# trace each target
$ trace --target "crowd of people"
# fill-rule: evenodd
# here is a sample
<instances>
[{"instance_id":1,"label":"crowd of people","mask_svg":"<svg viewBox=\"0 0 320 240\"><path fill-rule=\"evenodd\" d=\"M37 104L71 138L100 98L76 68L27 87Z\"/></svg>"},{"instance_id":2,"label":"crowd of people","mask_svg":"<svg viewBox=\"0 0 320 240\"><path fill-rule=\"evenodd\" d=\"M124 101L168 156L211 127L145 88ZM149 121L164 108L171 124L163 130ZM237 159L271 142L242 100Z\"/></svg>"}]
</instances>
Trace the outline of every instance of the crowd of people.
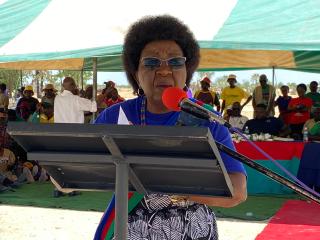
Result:
<instances>
[{"instance_id":1,"label":"crowd of people","mask_svg":"<svg viewBox=\"0 0 320 240\"><path fill-rule=\"evenodd\" d=\"M24 183L30 183L36 181L49 181L49 176L45 169L36 161L29 161L24 150L12 139L6 134L6 126L8 121L23 121L42 124L53 123L88 123L92 122L93 112L99 112L117 103L124 101L124 98L120 97L116 88L115 83L111 81L105 82L105 87L95 101L93 101L93 89L91 85L87 86L84 91L79 90L74 79L70 77L66 77L63 81L63 90L59 95L53 84L49 83L42 89L43 95L40 99L34 97L34 93L33 86L29 85L19 88L15 109L9 109L9 98L6 89L6 84L0 83L0 192L19 186ZM59 196L64 195L59 191L55 191L53 196Z\"/></svg>"},{"instance_id":2,"label":"crowd of people","mask_svg":"<svg viewBox=\"0 0 320 240\"><path fill-rule=\"evenodd\" d=\"M318 91L318 82L312 81L309 86L310 91L307 94L307 86L304 84L298 84L296 90L298 96L294 98L289 95L290 88L285 85L281 86L281 95L276 98L276 91L275 87L268 83L267 75L263 74L259 75L259 81L260 85L256 87L251 94L236 85L237 81L235 74L229 74L227 81L230 86L223 88L220 97L222 103L220 108L220 101L217 93L210 89L211 82L208 77L204 77L201 81L201 89L194 94L194 98L213 106L232 126L250 134L256 134L267 133L274 136L283 137L290 137L296 140L301 140L306 136L313 140L320 140L320 123L318 122L320 117L320 94ZM252 100L253 118L251 119L241 114L242 109ZM279 115L275 117L275 107L278 107Z\"/></svg>"},{"instance_id":3,"label":"crowd of people","mask_svg":"<svg viewBox=\"0 0 320 240\"><path fill-rule=\"evenodd\" d=\"M221 94L211 90L213 84L209 78L205 77L200 81L201 89L195 92L194 98L211 105L234 127L248 134L257 134L266 133L274 136L285 137L291 137L297 140L302 140L306 130L310 140L320 140L320 94L318 90L318 84L315 80L310 83L308 93L306 84L298 84L296 89L298 97L289 96L290 88L284 84L280 89L281 95L276 98L276 90L269 82L265 74L259 76L259 84L251 94L237 85L237 76L231 73L227 79L229 86L222 89ZM0 125L5 126L8 120L25 121L36 123L92 123L93 113L99 114L105 109L126 100L119 95L113 81L105 82L105 86L93 102L93 86L89 85L82 91L78 89L74 80L70 77L66 77L63 82L63 90L59 95L53 84L46 84L42 91L43 95L40 100L34 97L33 87L28 85L19 89L20 95L17 102L15 110L9 109L9 100L5 84L0 83ZM47 174L37 162L30 162L19 155L19 161L16 161L16 155L10 149L4 127L1 131L1 151L3 156L0 161L0 183L5 186L15 186L16 181L23 181L32 182L36 180L48 180ZM252 99L253 117L252 120L241 114L242 110ZM275 107L279 108L279 115L275 116ZM15 169L15 174L12 174L11 169Z\"/></svg>"}]
</instances>

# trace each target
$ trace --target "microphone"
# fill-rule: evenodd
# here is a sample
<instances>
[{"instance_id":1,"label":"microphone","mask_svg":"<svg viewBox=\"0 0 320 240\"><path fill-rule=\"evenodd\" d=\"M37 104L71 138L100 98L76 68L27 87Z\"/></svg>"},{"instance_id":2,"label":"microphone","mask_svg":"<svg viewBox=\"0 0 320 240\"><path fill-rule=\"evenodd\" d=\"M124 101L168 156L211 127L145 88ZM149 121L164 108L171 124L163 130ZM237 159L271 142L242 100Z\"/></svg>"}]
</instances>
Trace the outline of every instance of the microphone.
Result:
<instances>
[{"instance_id":1,"label":"microphone","mask_svg":"<svg viewBox=\"0 0 320 240\"><path fill-rule=\"evenodd\" d=\"M175 111L181 111L181 110L199 118L217 122L229 128L232 126L220 116L214 112L213 111L214 111L212 107L211 107L212 111L199 104L211 106L209 105L204 103L200 101L193 99L192 100L188 99L186 92L179 88L175 87L170 87L165 89L162 95L162 101L165 106L169 109ZM200 104L196 103L199 102Z\"/></svg>"},{"instance_id":2,"label":"microphone","mask_svg":"<svg viewBox=\"0 0 320 240\"><path fill-rule=\"evenodd\" d=\"M202 101L191 97L191 98L189 97L190 100L195 103L214 113L218 115L220 114L215 110L214 110L213 106L212 106L209 104L207 104Z\"/></svg>"}]
</instances>

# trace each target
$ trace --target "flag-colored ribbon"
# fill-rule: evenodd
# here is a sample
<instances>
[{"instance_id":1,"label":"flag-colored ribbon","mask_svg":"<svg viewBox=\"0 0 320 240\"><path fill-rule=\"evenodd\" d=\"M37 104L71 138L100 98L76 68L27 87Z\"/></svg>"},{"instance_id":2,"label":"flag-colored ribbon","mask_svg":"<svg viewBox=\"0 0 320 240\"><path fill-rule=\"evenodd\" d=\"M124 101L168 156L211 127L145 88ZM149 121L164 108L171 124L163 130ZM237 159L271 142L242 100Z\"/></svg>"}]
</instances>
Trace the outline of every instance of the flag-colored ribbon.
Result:
<instances>
[{"instance_id":1,"label":"flag-colored ribbon","mask_svg":"<svg viewBox=\"0 0 320 240\"><path fill-rule=\"evenodd\" d=\"M96 231L94 238L94 240L111 240L111 239L114 234L114 230L115 210L115 196L114 194L108 206L101 219ZM128 195L128 214L137 206L139 202L143 199L144 195L140 194L136 192L129 192Z\"/></svg>"}]
</instances>

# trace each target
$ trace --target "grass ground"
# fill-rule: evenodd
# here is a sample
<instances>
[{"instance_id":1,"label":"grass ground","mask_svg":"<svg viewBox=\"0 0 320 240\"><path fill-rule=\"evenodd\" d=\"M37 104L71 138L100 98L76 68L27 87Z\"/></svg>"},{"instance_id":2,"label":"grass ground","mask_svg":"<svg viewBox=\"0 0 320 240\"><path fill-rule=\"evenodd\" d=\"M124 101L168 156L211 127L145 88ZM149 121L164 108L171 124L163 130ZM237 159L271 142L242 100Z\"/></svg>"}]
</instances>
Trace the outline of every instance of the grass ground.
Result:
<instances>
[{"instance_id":1,"label":"grass ground","mask_svg":"<svg viewBox=\"0 0 320 240\"><path fill-rule=\"evenodd\" d=\"M104 211L108 205L113 193L111 192L81 192L81 195L71 197L67 196L56 198L53 197L53 192L54 188L50 181L46 183L40 183L26 184L13 191L8 191L0 194L0 203L3 204L15 205L32 206L51 208L58 208L75 210L98 211ZM241 219L246 220L259 221L268 219L273 216L286 200L291 199L298 199L297 195L282 195L264 196L249 196L247 201L235 207L227 209L225 208L214 208L215 212L218 217L223 217Z\"/></svg>"}]
</instances>

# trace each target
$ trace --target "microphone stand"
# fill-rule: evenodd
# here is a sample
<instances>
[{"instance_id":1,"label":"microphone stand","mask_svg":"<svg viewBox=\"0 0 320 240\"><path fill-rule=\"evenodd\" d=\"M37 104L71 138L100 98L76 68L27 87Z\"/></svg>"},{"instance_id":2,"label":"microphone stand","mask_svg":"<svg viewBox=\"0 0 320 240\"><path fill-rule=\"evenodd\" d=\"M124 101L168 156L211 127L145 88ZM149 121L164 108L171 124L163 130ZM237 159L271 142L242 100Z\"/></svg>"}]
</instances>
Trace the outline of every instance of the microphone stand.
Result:
<instances>
[{"instance_id":1,"label":"microphone stand","mask_svg":"<svg viewBox=\"0 0 320 240\"><path fill-rule=\"evenodd\" d=\"M319 204L320 204L320 198L313 193L305 189L297 183L290 180L257 163L251 159L243 155L216 141L215 142L219 150L220 150L232 157L261 173L275 181L281 184L286 186L294 191ZM195 116L199 118L206 119L210 121L215 121L223 125L228 128L232 126L219 116L216 115L210 111L195 103L186 98L179 103L181 110Z\"/></svg>"}]
</instances>

